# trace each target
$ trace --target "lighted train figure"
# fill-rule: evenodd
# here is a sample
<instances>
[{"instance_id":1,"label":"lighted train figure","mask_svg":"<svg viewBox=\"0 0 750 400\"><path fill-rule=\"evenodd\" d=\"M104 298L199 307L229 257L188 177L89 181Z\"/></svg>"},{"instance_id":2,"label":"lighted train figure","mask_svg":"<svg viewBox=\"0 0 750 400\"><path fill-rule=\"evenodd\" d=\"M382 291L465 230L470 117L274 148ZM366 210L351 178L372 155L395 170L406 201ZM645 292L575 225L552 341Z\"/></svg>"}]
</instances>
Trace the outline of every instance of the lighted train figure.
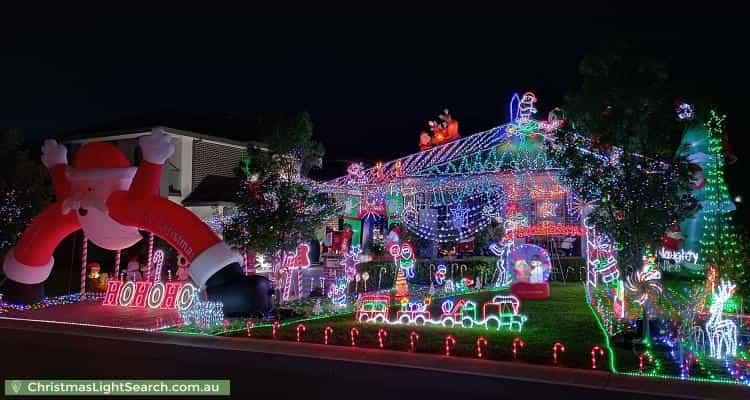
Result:
<instances>
[{"instance_id":1,"label":"lighted train figure","mask_svg":"<svg viewBox=\"0 0 750 400\"><path fill-rule=\"evenodd\" d=\"M524 315L519 313L520 301L515 295L495 295L492 300L485 302L482 307L482 318L478 319L478 308L475 302L463 299L454 300L446 299L441 304L441 316L437 319L432 319L428 308L431 302L401 302L401 311L398 311L394 320L390 320L390 296L385 294L369 294L360 297L355 315L355 320L362 323L380 323L406 325L440 325L444 327L460 326L466 328L482 326L487 329L495 328L495 330L506 329L520 332L528 318Z\"/></svg>"}]
</instances>

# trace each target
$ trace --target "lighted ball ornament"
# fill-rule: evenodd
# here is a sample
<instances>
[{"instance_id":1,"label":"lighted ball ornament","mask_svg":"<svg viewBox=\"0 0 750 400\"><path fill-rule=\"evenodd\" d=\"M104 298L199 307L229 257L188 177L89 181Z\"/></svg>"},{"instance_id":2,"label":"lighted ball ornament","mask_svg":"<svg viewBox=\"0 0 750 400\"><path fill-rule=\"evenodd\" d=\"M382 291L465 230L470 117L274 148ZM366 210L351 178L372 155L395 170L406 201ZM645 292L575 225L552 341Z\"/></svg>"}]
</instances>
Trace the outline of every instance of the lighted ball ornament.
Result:
<instances>
[{"instance_id":1,"label":"lighted ball ornament","mask_svg":"<svg viewBox=\"0 0 750 400\"><path fill-rule=\"evenodd\" d=\"M42 161L51 174L57 201L33 219L15 247L8 251L3 264L4 273L8 279L4 288L6 300L15 303L33 303L43 296L43 283L48 277L54 264L53 253L60 242L68 235L80 229L91 242L102 248L115 251L130 247L142 239L139 229L154 233L165 240L189 260L191 277L198 287L205 288L209 300L222 302L228 315L264 310L270 303L270 294L267 304L259 304L262 278L245 277L241 269L242 257L231 249L205 224L192 212L174 202L160 196L160 185L163 165L174 152L175 147L169 135L162 128L156 128L138 139L143 158L138 167L133 167L123 152L111 143L101 142L85 143L76 153L72 167L67 164L67 148L53 140L46 140L42 149Z\"/></svg>"}]
</instances>

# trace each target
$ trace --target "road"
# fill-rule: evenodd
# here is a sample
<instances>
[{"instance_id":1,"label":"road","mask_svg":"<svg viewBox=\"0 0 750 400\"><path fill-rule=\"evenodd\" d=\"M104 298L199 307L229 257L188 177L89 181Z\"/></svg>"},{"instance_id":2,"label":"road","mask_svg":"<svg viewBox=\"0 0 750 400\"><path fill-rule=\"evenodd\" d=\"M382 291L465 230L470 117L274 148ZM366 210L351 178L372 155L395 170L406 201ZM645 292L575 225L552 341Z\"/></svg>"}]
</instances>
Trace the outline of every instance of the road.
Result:
<instances>
[{"instance_id":1,"label":"road","mask_svg":"<svg viewBox=\"0 0 750 400\"><path fill-rule=\"evenodd\" d=\"M582 399L606 396L607 400L657 398L630 393L612 392L570 386L527 382L419 369L292 356L185 346L179 344L139 342L120 337L94 337L48 331L27 330L0 326L0 342L2 346L2 359L0 363L0 376L7 379L23 378L166 379L231 379L232 398L307 399L403 399L407 398L496 399Z\"/></svg>"}]
</instances>

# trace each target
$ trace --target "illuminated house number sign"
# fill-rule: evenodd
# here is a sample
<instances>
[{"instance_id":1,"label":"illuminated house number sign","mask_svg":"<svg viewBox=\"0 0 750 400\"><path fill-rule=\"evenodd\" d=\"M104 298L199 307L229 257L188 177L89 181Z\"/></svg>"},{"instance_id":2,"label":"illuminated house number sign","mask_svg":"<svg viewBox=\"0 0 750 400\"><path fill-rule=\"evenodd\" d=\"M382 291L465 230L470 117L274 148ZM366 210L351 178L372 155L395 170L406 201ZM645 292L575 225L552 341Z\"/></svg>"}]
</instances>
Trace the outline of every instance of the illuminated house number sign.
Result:
<instances>
[{"instance_id":1,"label":"illuminated house number sign","mask_svg":"<svg viewBox=\"0 0 750 400\"><path fill-rule=\"evenodd\" d=\"M188 283L174 282L160 283L162 282L141 281L135 282L131 281L125 282L108 280L107 290L102 305L109 306L152 308L185 310L191 306L197 293L196 287Z\"/></svg>"}]
</instances>

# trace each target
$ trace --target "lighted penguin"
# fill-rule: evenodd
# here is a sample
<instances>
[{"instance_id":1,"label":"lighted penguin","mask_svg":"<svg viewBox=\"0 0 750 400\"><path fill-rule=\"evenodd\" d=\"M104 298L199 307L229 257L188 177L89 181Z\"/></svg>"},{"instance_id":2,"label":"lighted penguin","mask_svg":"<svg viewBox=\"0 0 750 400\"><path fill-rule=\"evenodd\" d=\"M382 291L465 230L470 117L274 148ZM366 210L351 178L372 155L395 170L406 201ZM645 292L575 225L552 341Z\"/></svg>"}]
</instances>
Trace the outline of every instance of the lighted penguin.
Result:
<instances>
[{"instance_id":1,"label":"lighted penguin","mask_svg":"<svg viewBox=\"0 0 750 400\"><path fill-rule=\"evenodd\" d=\"M53 140L46 140L42 148L42 162L50 171L57 201L32 220L15 247L7 252L2 268L8 279L0 289L8 302L31 303L43 297L43 282L48 278L54 264L53 251L64 238L79 229L97 246L111 250L121 250L132 246L142 238L139 229L151 232L165 240L182 254L190 264L190 278L205 291L209 300L221 301L228 315L255 312L266 306L268 287L261 277L244 275L241 267L243 258L230 248L206 225L193 213L181 206L159 195L160 180L164 163L173 153L175 148L168 134L156 127L150 134L140 137L139 144L144 158L137 167L132 166L122 151L112 144L104 142L91 142L83 145L76 154L72 166L68 165L66 147Z\"/></svg>"}]
</instances>

